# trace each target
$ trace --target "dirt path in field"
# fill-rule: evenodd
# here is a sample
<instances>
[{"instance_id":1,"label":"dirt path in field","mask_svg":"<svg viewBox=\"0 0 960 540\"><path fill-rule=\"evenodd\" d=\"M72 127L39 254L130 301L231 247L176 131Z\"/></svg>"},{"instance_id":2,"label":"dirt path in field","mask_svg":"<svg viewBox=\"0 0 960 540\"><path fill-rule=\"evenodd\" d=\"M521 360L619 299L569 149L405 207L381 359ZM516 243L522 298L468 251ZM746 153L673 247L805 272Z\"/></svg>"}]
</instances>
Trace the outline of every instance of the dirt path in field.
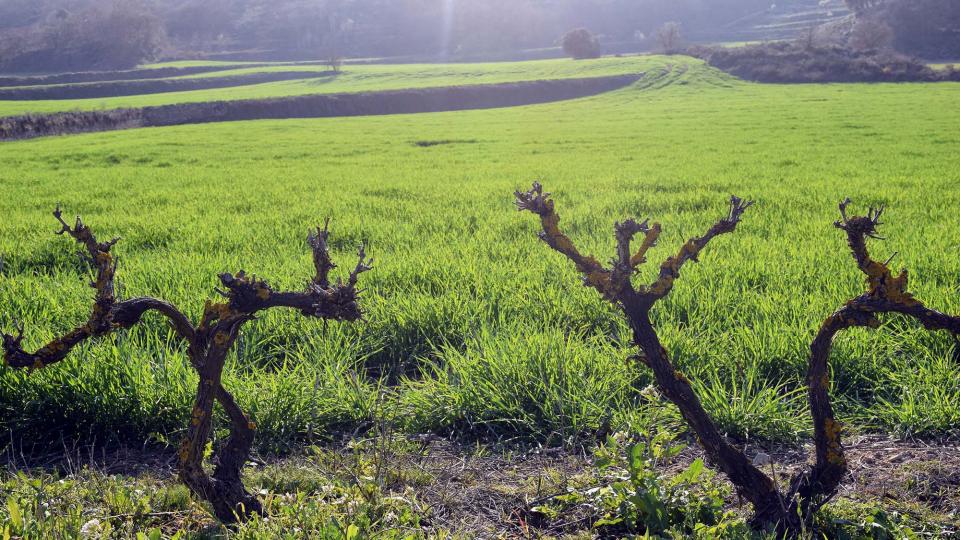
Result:
<instances>
[{"instance_id":1,"label":"dirt path in field","mask_svg":"<svg viewBox=\"0 0 960 540\"><path fill-rule=\"evenodd\" d=\"M479 537L534 537L569 534L589 529L597 516L587 510L570 512L550 522L531 509L572 488L587 489L597 481L589 452L554 449L534 449L521 452L511 448L478 450L475 446L462 447L434 436L404 438L401 445L382 445L371 439L369 449L359 453L339 446L326 451L336 459L313 460L303 457L257 461L255 467L319 468L325 477L347 479L347 471L358 458L384 464L387 495L401 496L411 488L424 511L423 527L436 531L458 531ZM956 527L960 513L960 441L902 441L876 436L853 439L846 449L851 471L842 485L838 499L874 503L899 509L917 507L946 517L941 532L944 537L959 533ZM153 476L175 482L175 455L169 451L147 451L139 449L100 451L81 448L62 453L25 460L22 455L8 450L1 462L7 470L56 470L65 476L86 466L105 474ZM811 448L763 449L774 457L778 478L787 478L805 464ZM666 467L664 472L677 472L703 454L691 445ZM732 510L748 515L749 505L740 505L735 499L728 501ZM748 447L745 452L752 456L761 449Z\"/></svg>"},{"instance_id":2,"label":"dirt path in field","mask_svg":"<svg viewBox=\"0 0 960 540\"><path fill-rule=\"evenodd\" d=\"M570 512L554 521L547 521L531 510L553 496L565 494L572 485L585 489L595 477L591 457L583 453L573 453L552 449L535 451L511 458L493 455L484 457L468 455L450 444L435 442L429 447L429 459L407 461L405 466L422 468L436 479L418 492L418 496L431 507L430 525L438 529L465 530L483 537L533 537L561 535L589 529L596 515L586 512ZM953 523L943 523L943 536L960 533L956 528L960 511L960 442L898 441L883 437L864 437L854 441L846 448L851 472L842 485L837 498L860 502L879 502L886 507L908 508L915 505L953 518ZM778 478L787 479L807 463L807 456L812 455L812 446L802 448L765 450L775 459ZM695 459L704 457L698 448L689 446L666 470L677 473ZM735 511L750 514L749 504L730 500Z\"/></svg>"},{"instance_id":3,"label":"dirt path in field","mask_svg":"<svg viewBox=\"0 0 960 540\"><path fill-rule=\"evenodd\" d=\"M66 134L135 128L246 120L332 117L420 113L509 107L567 100L591 96L623 88L641 80L643 74L632 75L431 88L398 90L362 93L322 94L266 99L191 103L132 109L69 112L37 115L26 115L0 118L0 141Z\"/></svg>"}]
</instances>

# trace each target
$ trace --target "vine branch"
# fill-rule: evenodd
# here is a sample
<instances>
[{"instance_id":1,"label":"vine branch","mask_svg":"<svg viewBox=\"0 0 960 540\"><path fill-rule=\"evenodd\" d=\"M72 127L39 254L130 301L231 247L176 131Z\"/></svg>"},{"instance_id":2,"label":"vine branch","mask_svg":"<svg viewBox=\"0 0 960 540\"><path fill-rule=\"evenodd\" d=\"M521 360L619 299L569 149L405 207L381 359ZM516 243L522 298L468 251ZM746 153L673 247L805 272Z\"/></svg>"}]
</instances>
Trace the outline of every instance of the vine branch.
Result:
<instances>
[{"instance_id":1,"label":"vine branch","mask_svg":"<svg viewBox=\"0 0 960 540\"><path fill-rule=\"evenodd\" d=\"M359 250L359 261L344 283L341 278L332 286L328 275L336 266L328 253L329 222L309 234L307 241L312 251L315 273L304 291L275 291L266 281L241 271L236 274L224 273L219 276L223 289L218 289L225 302L207 302L200 323L195 326L183 312L168 302L148 297L117 301L115 294L116 263L110 251L120 239L100 242L78 216L73 226L64 220L59 206L53 214L62 227L56 234L70 236L84 247L97 276L90 286L95 289L94 305L86 322L32 353L23 348L24 328L18 323L14 334L2 333L4 364L13 368L41 369L61 361L79 344L89 339L102 337L137 324L146 312L153 311L166 317L179 337L186 343L190 362L200 377L190 423L179 453L179 478L198 496L210 502L217 517L227 524L263 511L259 501L243 487L241 473L252 446L256 427L220 382L227 356L245 323L254 319L259 312L274 308L292 308L306 316L325 320L356 321L362 318L357 289L360 274L372 269L372 260L367 259L362 245ZM230 435L216 456L216 465L212 478L203 467L204 449L212 431L213 408L216 401L221 404L230 422Z\"/></svg>"},{"instance_id":2,"label":"vine branch","mask_svg":"<svg viewBox=\"0 0 960 540\"><path fill-rule=\"evenodd\" d=\"M727 216L719 220L702 236L690 240L674 255L661 264L659 276L652 284L635 289L630 283L631 270L643 262L648 250L655 245L660 232L659 224L638 223L632 220L616 224L617 255L610 270L604 269L591 258L583 258L559 228L553 202L537 182L530 192L516 192L518 208L540 214L543 228L541 235L549 245L573 261L588 283L623 311L633 330L634 343L642 352L637 357L653 371L658 386L665 397L676 405L707 454L709 461L725 473L743 497L752 503L755 513L752 523L761 528L773 526L786 537L796 537L810 524L813 514L835 494L848 468L842 443L842 425L835 417L829 395L830 383L828 361L834 337L841 331L854 327L879 328L878 313L896 313L915 318L928 330L946 330L957 336L960 332L960 318L928 308L908 291L908 274L904 270L895 276L888 266L893 257L882 263L872 259L866 246L869 239L882 239L878 232L884 207L870 208L866 216L848 216L848 198L839 205L841 219L834 224L846 233L848 246L858 267L867 277L867 291L852 299L825 320L812 343L807 378L810 407L814 425L815 463L792 479L785 494L739 450L725 440L705 410L686 377L674 367L651 322L649 312L656 302L670 293L685 262L696 261L703 249L717 236L735 231L745 212L754 203L732 196ZM638 253L629 258L631 238L640 233L647 235Z\"/></svg>"}]
</instances>

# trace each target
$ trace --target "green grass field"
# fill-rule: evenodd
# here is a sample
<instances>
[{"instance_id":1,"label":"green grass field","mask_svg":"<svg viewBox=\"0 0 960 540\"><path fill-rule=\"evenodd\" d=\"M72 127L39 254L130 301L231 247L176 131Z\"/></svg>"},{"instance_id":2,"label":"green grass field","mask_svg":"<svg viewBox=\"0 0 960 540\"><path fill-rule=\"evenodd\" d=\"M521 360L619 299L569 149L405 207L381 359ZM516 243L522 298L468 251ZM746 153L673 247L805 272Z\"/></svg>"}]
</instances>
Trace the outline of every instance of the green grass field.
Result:
<instances>
[{"instance_id":1,"label":"green grass field","mask_svg":"<svg viewBox=\"0 0 960 540\"><path fill-rule=\"evenodd\" d=\"M83 110L96 110L224 100L256 99L328 93L359 92L481 84L633 74L659 69L668 64L699 64L698 60L686 58L680 60L661 57L640 56L620 58L604 58L589 62L577 62L569 59L506 63L466 64L366 65L347 65L340 74L325 77L214 89L92 99L28 101L0 101L0 117L29 113L44 113ZM197 78L235 76L261 72L282 71L326 72L328 68L322 65L271 65L253 68L243 68L192 75L174 78Z\"/></svg>"},{"instance_id":2,"label":"green grass field","mask_svg":"<svg viewBox=\"0 0 960 540\"><path fill-rule=\"evenodd\" d=\"M555 197L564 228L581 247L605 261L613 255L612 224L627 217L654 217L666 231L638 280L652 281L659 262L723 214L731 192L758 201L736 233L715 241L654 313L661 337L725 431L743 441L796 443L808 437L804 374L809 344L822 320L865 287L840 233L832 227L839 200L849 195L859 207L887 204L886 241L871 245L879 260L898 252L894 266L909 269L914 293L933 308L960 313L960 84L768 85L744 83L687 59L688 68L649 76L631 88L587 99L510 109L359 118L241 122L94 134L0 144L0 328L21 320L32 347L86 319L90 302L87 273L69 240L56 236L51 210L58 202L105 237L119 235L121 297L155 295L175 302L196 319L217 285L217 273L245 269L285 288L300 288L312 270L304 239L308 228L331 216L335 255L344 268L353 263L355 245L365 242L377 268L363 277L368 323L323 325L291 313L271 312L246 329L224 379L259 425L259 451L287 452L386 420L400 432L449 434L486 443L510 441L564 446L589 441L604 422L627 432L649 423L652 413L680 425L674 413L648 401L651 375L631 363L628 326L594 291L581 287L572 265L537 240L537 221L514 210L512 192L539 179ZM0 427L34 441L175 439L187 420L197 379L159 317L132 331L82 348L61 365L32 374L0 370ZM949 335L929 335L915 323L891 318L877 331L852 331L840 336L831 361L839 414L852 432L942 438L960 432L960 351ZM354 67L321 91L347 91L643 71L668 61L652 57L514 67L508 64L419 67ZM111 100L85 106L146 105L162 100L255 97L307 89L283 85Z\"/></svg>"}]
</instances>

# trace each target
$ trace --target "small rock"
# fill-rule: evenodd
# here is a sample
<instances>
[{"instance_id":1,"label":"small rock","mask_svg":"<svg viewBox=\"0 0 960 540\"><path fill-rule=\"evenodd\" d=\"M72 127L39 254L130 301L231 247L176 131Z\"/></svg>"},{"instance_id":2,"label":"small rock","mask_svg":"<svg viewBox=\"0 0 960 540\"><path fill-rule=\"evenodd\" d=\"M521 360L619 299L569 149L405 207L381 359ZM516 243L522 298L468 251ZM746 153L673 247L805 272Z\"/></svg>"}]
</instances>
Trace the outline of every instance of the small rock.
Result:
<instances>
[{"instance_id":1,"label":"small rock","mask_svg":"<svg viewBox=\"0 0 960 540\"><path fill-rule=\"evenodd\" d=\"M772 458L767 454L763 452L759 452L753 459L753 465L757 467L761 467L769 465L773 463Z\"/></svg>"}]
</instances>

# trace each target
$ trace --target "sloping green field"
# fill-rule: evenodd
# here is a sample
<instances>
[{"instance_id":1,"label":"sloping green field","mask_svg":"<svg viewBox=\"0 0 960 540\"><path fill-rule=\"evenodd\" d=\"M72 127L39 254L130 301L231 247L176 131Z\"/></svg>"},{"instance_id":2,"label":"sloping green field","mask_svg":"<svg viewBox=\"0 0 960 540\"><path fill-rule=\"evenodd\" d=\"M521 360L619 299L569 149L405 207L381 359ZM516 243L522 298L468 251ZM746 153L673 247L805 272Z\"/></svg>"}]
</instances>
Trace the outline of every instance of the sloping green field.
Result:
<instances>
[{"instance_id":1,"label":"sloping green field","mask_svg":"<svg viewBox=\"0 0 960 540\"><path fill-rule=\"evenodd\" d=\"M327 93L359 92L479 84L505 83L549 79L579 78L642 73L672 64L699 64L698 60L686 58L679 60L655 56L640 56L621 58L604 58L589 62L577 62L569 59L506 63L465 64L367 65L347 65L342 73L324 77L204 90L91 99L29 101L0 101L0 116L82 110L98 110L224 100L257 99ZM197 78L239 76L253 73L302 71L306 73L327 72L328 68L322 65L282 65L219 71L174 78Z\"/></svg>"},{"instance_id":2,"label":"sloping green field","mask_svg":"<svg viewBox=\"0 0 960 540\"><path fill-rule=\"evenodd\" d=\"M649 375L624 363L626 329L613 311L578 283L569 265L536 241L536 223L512 210L512 190L539 178L555 194L567 227L577 241L604 258L611 254L611 223L628 216L652 216L665 224L660 258L721 215L730 192L758 200L739 234L718 242L657 312L662 334L681 366L717 395L709 404L733 433L784 440L804 432L802 381L807 346L821 319L861 289L861 280L833 223L837 201L847 194L861 204L888 204L890 240L874 249L912 271L915 291L932 305L957 313L958 237L958 85L766 86L736 82L702 67L603 96L557 104L498 110L373 118L232 123L48 139L0 145L3 273L0 282L4 326L24 319L33 345L83 319L89 295L73 246L52 234L49 212L58 201L108 235L121 235L123 295L158 294L188 308L195 317L215 286L217 272L246 269L290 287L301 284L310 265L302 239L308 227L332 216L341 261L363 240L380 263L367 279L369 324L321 326L291 314L269 314L248 333L232 370L241 397L265 431L264 442L314 436L369 417L377 383L363 371L409 375L390 392L411 430L450 430L489 425L498 433L544 438L590 434L606 415L630 418ZM138 433L165 432L180 426L194 381L159 320L147 329L82 350L68 365L31 376L4 371L0 396L4 425L37 432L58 416L79 428L114 432L118 421ZM910 323L893 322L881 332L854 332L840 339L834 363L843 410L856 427L918 434L954 432L960 424L960 382L951 339L928 336Z\"/></svg>"},{"instance_id":3,"label":"sloping green field","mask_svg":"<svg viewBox=\"0 0 960 540\"><path fill-rule=\"evenodd\" d=\"M0 144L0 328L23 320L32 347L86 319L90 302L87 273L69 240L56 236L51 210L60 202L68 215L78 213L104 237L120 235L120 296L155 295L173 301L197 319L221 272L246 269L282 288L301 288L313 268L304 241L308 228L331 216L335 254L343 269L353 265L355 245L365 242L377 268L363 277L368 323L326 325L275 311L246 328L224 380L258 424L260 450L290 450L385 420L402 432L453 434L485 442L524 441L556 445L589 440L608 422L614 430L645 425L651 413L674 414L649 398L650 374L630 362L629 331L615 311L581 283L569 263L537 240L537 220L514 209L512 191L540 179L556 199L563 227L582 249L604 261L613 256L612 224L627 217L653 217L665 226L661 242L637 280L652 281L658 263L725 213L730 193L757 200L736 234L716 240L654 313L661 337L726 432L742 441L801 442L808 434L804 376L808 346L822 320L865 286L834 222L839 200L850 195L859 209L886 204L885 241L871 244L878 260L899 252L894 265L910 270L912 290L931 307L960 313L960 84L762 85L739 82L691 60L688 68L650 74L631 88L587 99L519 108L381 117L242 122L114 132ZM0 427L34 441L175 439L188 417L196 378L162 320L153 318L133 331L80 349L67 362L33 374L0 369ZM832 359L834 394L849 432L941 437L960 433L960 351L951 336L928 334L916 324L893 318L877 331L854 330L839 337ZM442 67L407 77L398 65L392 75L346 74L329 88L351 89L519 78L527 72L471 67ZM610 60L569 76L648 68L654 60Z\"/></svg>"}]
</instances>

